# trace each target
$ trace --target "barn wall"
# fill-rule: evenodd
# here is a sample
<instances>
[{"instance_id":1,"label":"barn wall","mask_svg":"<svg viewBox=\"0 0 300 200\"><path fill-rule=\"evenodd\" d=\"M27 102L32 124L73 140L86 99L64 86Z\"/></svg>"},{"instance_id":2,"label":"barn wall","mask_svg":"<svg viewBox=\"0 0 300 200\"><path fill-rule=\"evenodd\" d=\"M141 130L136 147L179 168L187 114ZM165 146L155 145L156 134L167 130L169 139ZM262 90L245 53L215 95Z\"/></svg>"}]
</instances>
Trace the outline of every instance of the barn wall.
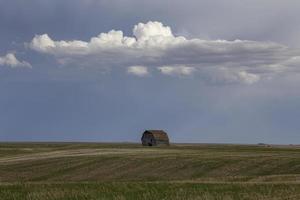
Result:
<instances>
[{"instance_id":1,"label":"barn wall","mask_svg":"<svg viewBox=\"0 0 300 200\"><path fill-rule=\"evenodd\" d=\"M144 134L142 138L142 144L145 146L149 146L149 143L153 144L151 145L154 146L156 145L156 142L152 135L148 134Z\"/></svg>"}]
</instances>

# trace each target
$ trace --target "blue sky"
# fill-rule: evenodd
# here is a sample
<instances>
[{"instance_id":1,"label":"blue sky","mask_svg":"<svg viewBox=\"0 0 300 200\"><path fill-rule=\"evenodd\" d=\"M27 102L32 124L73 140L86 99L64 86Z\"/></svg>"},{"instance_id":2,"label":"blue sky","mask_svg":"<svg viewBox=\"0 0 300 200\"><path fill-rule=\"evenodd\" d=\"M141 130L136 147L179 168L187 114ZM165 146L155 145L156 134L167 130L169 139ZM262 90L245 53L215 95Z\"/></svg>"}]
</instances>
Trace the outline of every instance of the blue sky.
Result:
<instances>
[{"instance_id":1,"label":"blue sky","mask_svg":"<svg viewBox=\"0 0 300 200\"><path fill-rule=\"evenodd\" d=\"M299 1L293 0L282 1L266 0L230 0L222 2L214 0L162 1L118 0L112 1L102 0L72 1L46 0L10 1L0 0L0 141L121 141L139 142L143 129L165 129L173 142L250 143L300 143L300 67L300 50Z\"/></svg>"}]
</instances>

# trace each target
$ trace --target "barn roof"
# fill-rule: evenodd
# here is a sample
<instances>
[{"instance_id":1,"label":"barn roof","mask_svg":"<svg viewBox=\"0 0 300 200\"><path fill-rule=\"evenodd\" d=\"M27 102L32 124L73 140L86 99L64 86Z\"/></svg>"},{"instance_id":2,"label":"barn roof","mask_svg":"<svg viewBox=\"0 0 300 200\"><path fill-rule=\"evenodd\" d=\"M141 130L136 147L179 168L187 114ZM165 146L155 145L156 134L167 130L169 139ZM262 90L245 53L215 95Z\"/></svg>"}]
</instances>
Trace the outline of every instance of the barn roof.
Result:
<instances>
[{"instance_id":1,"label":"barn roof","mask_svg":"<svg viewBox=\"0 0 300 200\"><path fill-rule=\"evenodd\" d=\"M151 133L156 140L169 140L168 136L166 132L162 130L146 130L145 133L148 132L146 133Z\"/></svg>"}]
</instances>

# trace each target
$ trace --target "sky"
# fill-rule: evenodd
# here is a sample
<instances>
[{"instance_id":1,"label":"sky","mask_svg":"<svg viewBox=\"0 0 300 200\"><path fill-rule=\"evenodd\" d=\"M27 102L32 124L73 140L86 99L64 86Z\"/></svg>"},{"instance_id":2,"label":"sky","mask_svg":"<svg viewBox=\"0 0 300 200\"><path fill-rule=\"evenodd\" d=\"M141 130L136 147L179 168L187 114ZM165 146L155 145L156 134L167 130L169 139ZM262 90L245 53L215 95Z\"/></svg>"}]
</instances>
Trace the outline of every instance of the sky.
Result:
<instances>
[{"instance_id":1,"label":"sky","mask_svg":"<svg viewBox=\"0 0 300 200\"><path fill-rule=\"evenodd\" d=\"M78 141L101 142L139 142L144 129L162 129L168 132L171 142L214 143L249 143L300 144L300 33L299 14L300 0L229 0L225 1L209 0L154 0L150 1L138 0L0 0L0 141Z\"/></svg>"}]
</instances>

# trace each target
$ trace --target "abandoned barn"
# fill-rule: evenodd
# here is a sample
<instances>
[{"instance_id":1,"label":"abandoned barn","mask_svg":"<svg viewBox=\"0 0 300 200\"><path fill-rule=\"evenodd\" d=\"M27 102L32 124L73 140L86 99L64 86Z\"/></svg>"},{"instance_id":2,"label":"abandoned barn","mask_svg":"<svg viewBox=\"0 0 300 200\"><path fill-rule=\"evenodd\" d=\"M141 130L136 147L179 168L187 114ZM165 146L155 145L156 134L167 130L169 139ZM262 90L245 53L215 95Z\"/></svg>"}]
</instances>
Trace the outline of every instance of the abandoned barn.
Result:
<instances>
[{"instance_id":1,"label":"abandoned barn","mask_svg":"<svg viewBox=\"0 0 300 200\"><path fill-rule=\"evenodd\" d=\"M169 145L169 140L168 136L166 132L162 130L146 130L143 134L142 138L141 139L143 145L146 146L150 146L165 145Z\"/></svg>"}]
</instances>

